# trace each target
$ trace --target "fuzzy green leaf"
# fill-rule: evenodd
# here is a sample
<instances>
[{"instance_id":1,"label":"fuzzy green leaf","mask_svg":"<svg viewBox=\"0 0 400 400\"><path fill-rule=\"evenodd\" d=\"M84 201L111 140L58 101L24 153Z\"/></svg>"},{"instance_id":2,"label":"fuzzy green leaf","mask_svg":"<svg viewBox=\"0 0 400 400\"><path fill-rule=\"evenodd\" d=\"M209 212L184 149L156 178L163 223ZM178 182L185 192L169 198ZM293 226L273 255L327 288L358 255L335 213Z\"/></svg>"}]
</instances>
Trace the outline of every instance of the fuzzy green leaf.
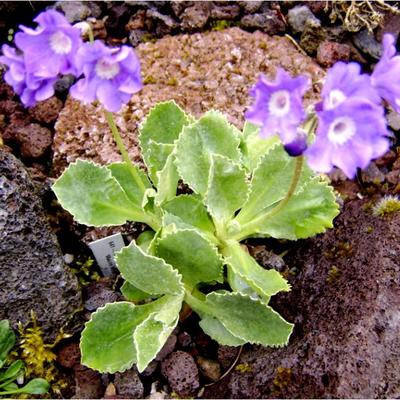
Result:
<instances>
[{"instance_id":1,"label":"fuzzy green leaf","mask_svg":"<svg viewBox=\"0 0 400 400\"><path fill-rule=\"evenodd\" d=\"M225 156L234 161L239 161L241 156L239 148L240 138L237 129L230 125L224 116L218 112L211 111L207 113L196 122L191 125L184 127L177 142L176 152L176 162L180 177L196 192L204 195L207 189L209 176L209 172L211 165L210 154L217 154Z\"/></svg>"},{"instance_id":2,"label":"fuzzy green leaf","mask_svg":"<svg viewBox=\"0 0 400 400\"><path fill-rule=\"evenodd\" d=\"M209 216L205 207L200 199L197 195L192 194L190 195L181 195L174 198L163 205L163 209L169 213L178 217L186 224L197 228L204 231L214 232L214 226Z\"/></svg>"},{"instance_id":3,"label":"fuzzy green leaf","mask_svg":"<svg viewBox=\"0 0 400 400\"><path fill-rule=\"evenodd\" d=\"M129 245L116 254L116 262L123 278L142 291L153 295L170 294L176 294L182 292L182 285L180 276L170 265L166 264L164 260L144 253L133 241Z\"/></svg>"},{"instance_id":4,"label":"fuzzy green leaf","mask_svg":"<svg viewBox=\"0 0 400 400\"><path fill-rule=\"evenodd\" d=\"M237 293L226 292L222 293L213 292L206 296L206 304L211 307L213 311L213 315L218 319L231 334L246 342L268 346L281 346L286 345L293 328L293 325L284 320L281 316L270 307L262 303L247 296Z\"/></svg>"},{"instance_id":5,"label":"fuzzy green leaf","mask_svg":"<svg viewBox=\"0 0 400 400\"><path fill-rule=\"evenodd\" d=\"M238 164L223 156L212 154L211 159L211 164L208 188L205 197L205 203L211 215L218 221L225 222L229 220L234 214L246 201L248 190L248 185L245 170Z\"/></svg>"},{"instance_id":6,"label":"fuzzy green leaf","mask_svg":"<svg viewBox=\"0 0 400 400\"><path fill-rule=\"evenodd\" d=\"M158 188L157 193L155 197L155 202L158 206L165 202L174 198L176 194L179 178L179 177L175 163L174 164L175 156L172 152L168 157L166 161L164 166L161 171L157 172Z\"/></svg>"},{"instance_id":7,"label":"fuzzy green leaf","mask_svg":"<svg viewBox=\"0 0 400 400\"><path fill-rule=\"evenodd\" d=\"M250 185L250 190L248 200L243 207L236 219L241 224L246 223L263 210L284 198L290 186L295 168L296 159L287 155L281 144L269 150L268 153L261 158L258 165L254 171ZM310 180L312 173L310 169L305 165L303 165L300 179L297 188L297 192L301 191L303 185Z\"/></svg>"},{"instance_id":8,"label":"fuzzy green leaf","mask_svg":"<svg viewBox=\"0 0 400 400\"><path fill-rule=\"evenodd\" d=\"M147 218L139 207L129 199L122 187L112 175L110 170L106 167L97 165L91 162L82 160L78 160L71 164L57 180L52 188L62 206L71 213L78 222L84 224L91 226L103 226L120 225L129 220L141 222L146 222Z\"/></svg>"},{"instance_id":9,"label":"fuzzy green leaf","mask_svg":"<svg viewBox=\"0 0 400 400\"><path fill-rule=\"evenodd\" d=\"M218 342L221 345L234 346L238 346L242 345L246 343L246 341L236 337L229 332L219 320L209 315L205 315L199 323L200 326L204 332L214 340Z\"/></svg>"},{"instance_id":10,"label":"fuzzy green leaf","mask_svg":"<svg viewBox=\"0 0 400 400\"><path fill-rule=\"evenodd\" d=\"M50 387L50 385L45 379L39 378L35 378L30 381L24 386L15 391L15 393L23 393L28 394L41 395L47 393Z\"/></svg>"},{"instance_id":11,"label":"fuzzy green leaf","mask_svg":"<svg viewBox=\"0 0 400 400\"><path fill-rule=\"evenodd\" d=\"M137 288L133 285L127 281L125 281L121 287L120 290L125 299L132 302L140 302L144 300L148 299L152 297L149 293L146 293Z\"/></svg>"},{"instance_id":12,"label":"fuzzy green leaf","mask_svg":"<svg viewBox=\"0 0 400 400\"><path fill-rule=\"evenodd\" d=\"M278 135L274 135L267 138L261 138L259 135L260 128L257 126L245 120L243 131L243 137L241 145L242 152L243 154L244 164L249 171L253 171L259 163L260 158L266 154L269 150L277 145L280 141Z\"/></svg>"},{"instance_id":13,"label":"fuzzy green leaf","mask_svg":"<svg viewBox=\"0 0 400 400\"><path fill-rule=\"evenodd\" d=\"M173 143L178 137L183 127L192 122L192 118L185 113L174 101L165 102L157 104L150 112L140 129L139 139L143 157L153 183L157 186L158 182L157 172L162 170L165 164L167 158L174 148Z\"/></svg>"},{"instance_id":14,"label":"fuzzy green leaf","mask_svg":"<svg viewBox=\"0 0 400 400\"><path fill-rule=\"evenodd\" d=\"M239 243L235 242L231 242L229 246L224 249L225 260L234 273L247 283L262 299L268 298L273 295L281 291L289 291L290 287L286 280L282 276L279 272L273 269L267 270L263 268L243 249Z\"/></svg>"},{"instance_id":15,"label":"fuzzy green leaf","mask_svg":"<svg viewBox=\"0 0 400 400\"><path fill-rule=\"evenodd\" d=\"M143 197L144 191L152 187L150 182L145 173L135 165L133 167L136 171L141 183L142 184L138 184L133 177L129 167L125 162L120 163L112 163L106 167L111 171L112 175L118 182L121 186L130 201L138 207L141 208Z\"/></svg>"},{"instance_id":16,"label":"fuzzy green leaf","mask_svg":"<svg viewBox=\"0 0 400 400\"><path fill-rule=\"evenodd\" d=\"M90 368L103 372L114 373L118 371L121 372L131 367L136 361L136 352L133 339L133 333L135 328L148 317L149 313L154 310L148 305L138 306L128 302L120 302L118 303L110 303L93 313L91 319L86 325L81 337L81 343L82 363Z\"/></svg>"},{"instance_id":17,"label":"fuzzy green leaf","mask_svg":"<svg viewBox=\"0 0 400 400\"><path fill-rule=\"evenodd\" d=\"M171 230L166 235L158 240L156 249L157 255L178 270L182 275L182 281L190 286L194 286L201 282L222 281L222 260L215 246L201 235L199 232L190 229Z\"/></svg>"},{"instance_id":18,"label":"fuzzy green leaf","mask_svg":"<svg viewBox=\"0 0 400 400\"><path fill-rule=\"evenodd\" d=\"M269 217L261 218L254 223L254 233L258 235L269 236L280 239L288 239L293 240L306 238L323 232L328 228L333 228L333 219L339 214L339 210L332 187L325 182L316 178L308 182L304 187L302 191L291 197L285 207L275 214Z\"/></svg>"},{"instance_id":19,"label":"fuzzy green leaf","mask_svg":"<svg viewBox=\"0 0 400 400\"><path fill-rule=\"evenodd\" d=\"M168 338L177 324L179 319L179 313L182 307L183 291L179 295L171 296L164 296L165 300L163 306L156 312L152 314L138 326L134 333L134 341L136 349L137 359L137 365L139 372L142 372L162 348Z\"/></svg>"},{"instance_id":20,"label":"fuzzy green leaf","mask_svg":"<svg viewBox=\"0 0 400 400\"><path fill-rule=\"evenodd\" d=\"M167 160L173 151L175 146L172 144L159 143L151 141L149 144L149 148L146 154L146 163L149 173L150 178L156 187L160 186L159 185L159 178L158 174L164 169Z\"/></svg>"}]
</instances>

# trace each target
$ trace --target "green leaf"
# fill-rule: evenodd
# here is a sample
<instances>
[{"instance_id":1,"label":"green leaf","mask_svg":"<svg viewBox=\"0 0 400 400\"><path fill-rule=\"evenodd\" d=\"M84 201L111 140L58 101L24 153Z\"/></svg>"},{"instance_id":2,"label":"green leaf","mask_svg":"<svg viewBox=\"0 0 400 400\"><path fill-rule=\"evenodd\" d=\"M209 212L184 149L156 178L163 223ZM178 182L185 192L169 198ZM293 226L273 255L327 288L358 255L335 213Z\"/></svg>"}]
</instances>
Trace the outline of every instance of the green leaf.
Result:
<instances>
[{"instance_id":1,"label":"green leaf","mask_svg":"<svg viewBox=\"0 0 400 400\"><path fill-rule=\"evenodd\" d=\"M131 367L136 361L136 352L133 340L133 331L140 323L144 321L153 310L149 305L137 306L128 302L120 302L118 303L110 303L93 313L90 321L86 323L85 328L82 333L81 342L82 363L90 368L103 372L114 373L118 371L122 372Z\"/></svg>"},{"instance_id":2,"label":"green leaf","mask_svg":"<svg viewBox=\"0 0 400 400\"><path fill-rule=\"evenodd\" d=\"M225 156L234 161L239 161L241 156L239 148L240 139L237 129L230 125L224 116L218 112L214 111L210 111L193 124L183 128L176 145L176 162L180 177L197 193L204 195L207 189L209 175L209 171L211 166L210 154L214 153Z\"/></svg>"},{"instance_id":3,"label":"green leaf","mask_svg":"<svg viewBox=\"0 0 400 400\"><path fill-rule=\"evenodd\" d=\"M246 342L268 346L281 346L287 344L288 340L293 328L293 325L284 320L281 316L270 307L260 302L242 294L229 292L221 293L214 292L207 295L206 300L207 305L212 308L213 314L224 326L231 334Z\"/></svg>"},{"instance_id":4,"label":"green leaf","mask_svg":"<svg viewBox=\"0 0 400 400\"><path fill-rule=\"evenodd\" d=\"M140 234L136 240L136 244L145 252L149 252L147 251L151 243L155 236L155 232L151 230L146 230Z\"/></svg>"},{"instance_id":5,"label":"green leaf","mask_svg":"<svg viewBox=\"0 0 400 400\"><path fill-rule=\"evenodd\" d=\"M134 340L136 348L137 360L137 365L139 372L142 372L162 348L170 335L178 323L180 310L182 305L183 295L183 291L177 296L164 296L166 300L165 304L156 312L151 315L136 328L134 335Z\"/></svg>"},{"instance_id":6,"label":"green leaf","mask_svg":"<svg viewBox=\"0 0 400 400\"><path fill-rule=\"evenodd\" d=\"M288 239L293 240L305 238L324 232L328 228L333 228L333 219L339 214L339 209L332 188L325 182L316 178L308 182L304 187L302 191L291 197L285 207L275 214L269 217L267 216L256 222L254 232L258 234L270 236L280 239Z\"/></svg>"},{"instance_id":7,"label":"green leaf","mask_svg":"<svg viewBox=\"0 0 400 400\"><path fill-rule=\"evenodd\" d=\"M248 187L245 170L238 164L223 156L212 154L211 159L211 164L208 188L205 197L205 203L211 215L218 221L225 222L232 218L234 214L246 201L248 191Z\"/></svg>"},{"instance_id":8,"label":"green leaf","mask_svg":"<svg viewBox=\"0 0 400 400\"><path fill-rule=\"evenodd\" d=\"M11 382L1 388L1 390L6 391L10 393L12 393L19 388L17 384L13 382ZM0 391L0 395L2 395L3 392Z\"/></svg>"},{"instance_id":9,"label":"green leaf","mask_svg":"<svg viewBox=\"0 0 400 400\"><path fill-rule=\"evenodd\" d=\"M287 155L282 146L280 145L274 147L265 155L261 159L253 174L250 185L250 191L248 199L236 219L241 225L249 221L262 211L277 202L284 198L290 186L295 168L296 159ZM311 170L305 165L303 165L301 175L296 192L301 191L304 184L309 181L312 174Z\"/></svg>"},{"instance_id":10,"label":"green leaf","mask_svg":"<svg viewBox=\"0 0 400 400\"><path fill-rule=\"evenodd\" d=\"M179 178L176 167L174 163L175 157L174 153L171 153L168 157L162 170L157 172L158 182L158 188L155 200L156 205L160 206L163 203L174 198L176 194Z\"/></svg>"},{"instance_id":11,"label":"green leaf","mask_svg":"<svg viewBox=\"0 0 400 400\"><path fill-rule=\"evenodd\" d=\"M121 287L120 290L124 297L129 301L136 302L140 302L144 300L148 299L152 297L149 293L146 293L137 288L127 281L125 281Z\"/></svg>"},{"instance_id":12,"label":"green leaf","mask_svg":"<svg viewBox=\"0 0 400 400\"><path fill-rule=\"evenodd\" d=\"M158 188L159 184L159 178L158 173L164 169L167 160L172 153L175 147L173 144L169 144L159 143L151 141L149 144L149 148L146 154L146 164L148 168L150 178L156 187Z\"/></svg>"},{"instance_id":13,"label":"green leaf","mask_svg":"<svg viewBox=\"0 0 400 400\"><path fill-rule=\"evenodd\" d=\"M152 187L150 182L146 174L135 165L132 166L136 171L142 184L140 187L135 181L128 166L125 162L120 163L112 163L106 167L111 171L112 175L118 182L121 186L130 201L134 204L139 208L141 208L144 193L143 188L148 189Z\"/></svg>"},{"instance_id":14,"label":"green leaf","mask_svg":"<svg viewBox=\"0 0 400 400\"><path fill-rule=\"evenodd\" d=\"M278 135L274 135L267 138L261 138L259 135L260 128L257 126L245 120L243 131L243 137L241 147L243 154L244 164L249 171L253 171L259 163L260 158L266 154L269 150L275 146L280 143Z\"/></svg>"},{"instance_id":15,"label":"green leaf","mask_svg":"<svg viewBox=\"0 0 400 400\"><path fill-rule=\"evenodd\" d=\"M20 360L16 360L9 366L5 372L1 373L0 374L0 381L5 381L9 379L16 379L18 376L20 372L23 367L23 362Z\"/></svg>"},{"instance_id":16,"label":"green leaf","mask_svg":"<svg viewBox=\"0 0 400 400\"><path fill-rule=\"evenodd\" d=\"M245 341L232 335L224 326L221 322L215 318L209 315L205 315L199 324L203 331L214 340L218 342L221 345L234 346L238 346L242 345L246 343Z\"/></svg>"},{"instance_id":17,"label":"green leaf","mask_svg":"<svg viewBox=\"0 0 400 400\"><path fill-rule=\"evenodd\" d=\"M281 291L290 291L290 286L278 271L273 269L267 270L263 268L242 248L240 244L236 242L232 242L224 250L225 260L234 273L247 283L261 298L269 297Z\"/></svg>"},{"instance_id":18,"label":"green leaf","mask_svg":"<svg viewBox=\"0 0 400 400\"><path fill-rule=\"evenodd\" d=\"M206 209L199 197L196 195L192 194L190 195L181 195L174 198L166 203L162 206L167 212L180 218L186 224L197 228L204 231L214 232L214 226L212 221L208 214Z\"/></svg>"},{"instance_id":19,"label":"green leaf","mask_svg":"<svg viewBox=\"0 0 400 400\"><path fill-rule=\"evenodd\" d=\"M24 386L22 388L18 389L18 393L22 393L39 395L47 393L50 387L50 385L45 379L39 378L35 378L30 381Z\"/></svg>"},{"instance_id":20,"label":"green leaf","mask_svg":"<svg viewBox=\"0 0 400 400\"><path fill-rule=\"evenodd\" d=\"M187 115L174 101L165 102L157 104L150 112L140 129L139 139L143 157L153 183L157 186L158 180L156 173L162 170L165 164L166 159L173 149L173 143L178 137L183 127L192 122L192 118Z\"/></svg>"},{"instance_id":21,"label":"green leaf","mask_svg":"<svg viewBox=\"0 0 400 400\"><path fill-rule=\"evenodd\" d=\"M156 249L157 255L178 270L182 275L183 281L190 286L194 286L201 282L211 282L215 281L222 282L222 260L215 246L195 230L187 229L180 229L182 230L171 231L163 237L158 240Z\"/></svg>"},{"instance_id":22,"label":"green leaf","mask_svg":"<svg viewBox=\"0 0 400 400\"><path fill-rule=\"evenodd\" d=\"M1 320L0 323L0 362L5 361L10 350L14 347L16 339L15 335L13 331L10 327L9 322L8 320Z\"/></svg>"},{"instance_id":23,"label":"green leaf","mask_svg":"<svg viewBox=\"0 0 400 400\"><path fill-rule=\"evenodd\" d=\"M62 207L69 211L79 223L91 226L107 226L124 224L128 220L142 222L148 221L141 209L128 198L121 186L112 175L110 170L106 167L97 165L91 162L82 160L78 160L71 164L57 180L52 188L56 195Z\"/></svg>"},{"instance_id":24,"label":"green leaf","mask_svg":"<svg viewBox=\"0 0 400 400\"><path fill-rule=\"evenodd\" d=\"M146 254L133 241L132 243L116 254L116 262L123 278L142 291L153 295L170 294L176 294L182 292L182 287L181 278L177 271L175 270L162 259Z\"/></svg>"}]
</instances>

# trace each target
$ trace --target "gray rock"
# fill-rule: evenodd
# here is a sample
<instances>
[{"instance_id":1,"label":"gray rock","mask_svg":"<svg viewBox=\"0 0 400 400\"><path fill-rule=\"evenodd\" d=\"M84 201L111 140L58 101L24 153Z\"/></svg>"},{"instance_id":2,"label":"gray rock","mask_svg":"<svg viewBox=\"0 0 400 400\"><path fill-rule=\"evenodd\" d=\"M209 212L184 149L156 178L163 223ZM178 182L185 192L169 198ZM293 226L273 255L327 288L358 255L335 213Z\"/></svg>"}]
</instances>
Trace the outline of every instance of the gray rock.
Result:
<instances>
[{"instance_id":1,"label":"gray rock","mask_svg":"<svg viewBox=\"0 0 400 400\"><path fill-rule=\"evenodd\" d=\"M361 51L365 54L377 60L381 57L382 53L382 48L381 44L375 38L374 34L370 32L366 29L365 29L356 33L353 37L353 41L355 46Z\"/></svg>"},{"instance_id":2,"label":"gray rock","mask_svg":"<svg viewBox=\"0 0 400 400\"><path fill-rule=\"evenodd\" d=\"M265 12L257 14L247 15L242 18L241 21L242 26L246 28L259 29L268 34L273 35L285 31L285 25L283 21L279 17L278 13L274 10L269 10Z\"/></svg>"},{"instance_id":3,"label":"gray rock","mask_svg":"<svg viewBox=\"0 0 400 400\"><path fill-rule=\"evenodd\" d=\"M136 47L141 43L143 38L146 34L147 32L144 30L138 29L136 29L129 32L129 41L132 46L132 47Z\"/></svg>"},{"instance_id":4,"label":"gray rock","mask_svg":"<svg viewBox=\"0 0 400 400\"><path fill-rule=\"evenodd\" d=\"M157 35L162 36L170 33L174 30L179 26L178 22L168 15L163 14L156 10L152 9L148 9L146 12L147 19L152 21L149 28L151 29L153 24L155 27L155 31Z\"/></svg>"},{"instance_id":5,"label":"gray rock","mask_svg":"<svg viewBox=\"0 0 400 400\"><path fill-rule=\"evenodd\" d=\"M177 351L172 353L169 357L162 362L161 367L161 374L167 379L172 390L176 392L179 396L186 397L193 395L195 390L199 388L200 383L199 382L198 369L194 359L190 354L182 351Z\"/></svg>"},{"instance_id":6,"label":"gray rock","mask_svg":"<svg viewBox=\"0 0 400 400\"><path fill-rule=\"evenodd\" d=\"M122 373L115 373L114 384L117 391L118 396L123 396L123 398L134 399L138 399L143 398L144 388L142 383L139 377L136 367L134 367Z\"/></svg>"},{"instance_id":7,"label":"gray rock","mask_svg":"<svg viewBox=\"0 0 400 400\"><path fill-rule=\"evenodd\" d=\"M254 13L259 10L262 5L263 5L263 1L239 1L238 3L240 7L244 10L244 12L251 14Z\"/></svg>"},{"instance_id":8,"label":"gray rock","mask_svg":"<svg viewBox=\"0 0 400 400\"><path fill-rule=\"evenodd\" d=\"M21 162L12 155L0 148L0 299L0 319L9 319L15 328L18 321L25 323L30 320L30 313L33 309L44 330L45 338L49 340L53 339L68 320L70 316L81 305L81 298L76 278L65 268L62 254L55 236L51 231L42 207L41 200L35 192L34 186L27 172Z\"/></svg>"},{"instance_id":9,"label":"gray rock","mask_svg":"<svg viewBox=\"0 0 400 400\"><path fill-rule=\"evenodd\" d=\"M289 10L287 17L289 25L294 33L300 33L304 31L306 24L308 20L312 20L320 22L314 15L308 7L304 5L302 6L299 5Z\"/></svg>"},{"instance_id":10,"label":"gray rock","mask_svg":"<svg viewBox=\"0 0 400 400\"><path fill-rule=\"evenodd\" d=\"M64 13L67 20L71 23L82 21L86 19L87 17L91 16L91 9L84 2L78 1L58 1L55 5L56 10L60 11Z\"/></svg>"},{"instance_id":11,"label":"gray rock","mask_svg":"<svg viewBox=\"0 0 400 400\"><path fill-rule=\"evenodd\" d=\"M322 28L320 21L316 21L312 19L308 19L306 23L305 27L301 35L300 42L300 46L305 50L307 54L311 55L315 55L320 44L322 42L325 40L326 33L324 28Z\"/></svg>"}]
</instances>

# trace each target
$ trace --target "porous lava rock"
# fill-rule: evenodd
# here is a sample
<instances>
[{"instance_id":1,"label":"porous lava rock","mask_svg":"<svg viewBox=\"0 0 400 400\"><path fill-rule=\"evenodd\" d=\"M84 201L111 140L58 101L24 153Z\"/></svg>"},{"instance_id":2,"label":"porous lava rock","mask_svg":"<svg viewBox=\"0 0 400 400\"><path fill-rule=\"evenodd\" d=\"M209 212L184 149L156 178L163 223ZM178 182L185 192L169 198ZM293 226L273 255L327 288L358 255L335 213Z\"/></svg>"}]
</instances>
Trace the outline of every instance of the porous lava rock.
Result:
<instances>
[{"instance_id":1,"label":"porous lava rock","mask_svg":"<svg viewBox=\"0 0 400 400\"><path fill-rule=\"evenodd\" d=\"M118 394L121 398L134 399L139 399L143 398L144 391L144 387L141 381L136 367L134 367L122 373L116 372L114 379L114 384L116 388Z\"/></svg>"},{"instance_id":2,"label":"porous lava rock","mask_svg":"<svg viewBox=\"0 0 400 400\"><path fill-rule=\"evenodd\" d=\"M198 369L194 359L190 354L182 351L175 351L168 356L161 364L161 373L167 380L172 390L182 397L187 397L192 396L199 387L199 382Z\"/></svg>"},{"instance_id":3,"label":"porous lava rock","mask_svg":"<svg viewBox=\"0 0 400 400\"><path fill-rule=\"evenodd\" d=\"M310 58L300 53L289 39L282 37L273 37L258 31L250 33L237 28L230 28L225 30L187 35L167 36L154 43L142 43L135 49L140 59L145 86L115 117L123 139L133 160L140 161L137 136L138 127L150 109L158 102L173 99L185 110L197 117L213 107L225 113L234 125L241 127L244 121L244 112L252 101L248 94L249 89L255 82L260 72L273 78L278 67L284 68L294 76L303 73L311 78L315 91L310 90L306 96L306 101L317 98L317 83L324 75L323 70ZM112 138L100 105L83 105L69 98L56 123L56 132L53 143L54 155L54 171L57 176L70 163L78 158L89 159L102 164L121 160Z\"/></svg>"},{"instance_id":4,"label":"porous lava rock","mask_svg":"<svg viewBox=\"0 0 400 400\"><path fill-rule=\"evenodd\" d=\"M244 349L239 363L249 366L245 372L235 371L222 382L206 389L205 397L219 398L222 394L232 398L398 398L400 394L398 361L400 357L400 342L399 338L400 322L399 314L400 304L400 214L384 217L375 217L368 206L370 200L355 199L346 203L343 213L336 219L335 228L316 238L299 242L297 248L287 259L287 263L300 271L297 277L292 280L292 293L276 298L273 306L288 320L295 323L295 329L287 347L275 349L258 346Z\"/></svg>"},{"instance_id":5,"label":"porous lava rock","mask_svg":"<svg viewBox=\"0 0 400 400\"><path fill-rule=\"evenodd\" d=\"M0 291L0 319L9 319L14 328L19 320L25 323L29 321L32 309L44 330L45 338L49 340L54 339L58 332L66 323L73 312L80 307L81 299L76 278L67 269L64 265L63 257L55 236L51 231L43 210L40 197L36 194L35 187L22 163L0 146Z\"/></svg>"}]
</instances>

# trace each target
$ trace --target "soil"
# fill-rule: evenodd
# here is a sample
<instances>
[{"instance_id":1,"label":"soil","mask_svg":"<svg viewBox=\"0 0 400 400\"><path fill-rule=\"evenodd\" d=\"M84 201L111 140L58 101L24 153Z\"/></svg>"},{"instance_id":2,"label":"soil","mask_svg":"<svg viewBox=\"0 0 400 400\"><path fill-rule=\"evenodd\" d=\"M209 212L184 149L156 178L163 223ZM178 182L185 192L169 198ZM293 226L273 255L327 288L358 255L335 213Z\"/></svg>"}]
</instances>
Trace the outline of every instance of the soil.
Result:
<instances>
[{"instance_id":1,"label":"soil","mask_svg":"<svg viewBox=\"0 0 400 400\"><path fill-rule=\"evenodd\" d=\"M0 131L5 147L25 164L36 186L52 229L56 235L67 266L79 279L84 306L64 328L73 334L69 339L59 342L54 349L57 355L56 366L71 384L51 397L80 398L163 398L167 397L254 398L400 397L400 378L396 362L400 356L398 312L399 304L399 215L375 217L370 209L385 195L400 195L400 117L390 110L388 120L394 135L392 149L352 181L348 180L337 170L329 176L341 197L342 214L335 220L335 228L316 238L292 243L273 240L248 240L247 245L260 264L277 269L288 277L293 289L289 294L276 296L273 306L288 320L295 323L296 328L288 346L281 349L269 349L247 345L241 350L218 345L201 331L193 314L181 322L155 361L141 375L134 369L122 374L102 375L80 365L78 344L80 331L93 310L107 302L119 300L119 279L101 278L98 266L87 262L91 255L85 243L107 233L107 229L94 232L73 222L71 217L56 205L50 187L52 181L75 156L100 157L101 162L113 161L115 154L110 140L105 139L105 154L93 152L92 142L103 135L104 126L93 105L73 115L74 101L66 97L72 81L67 77L57 83L56 96L30 109L25 109L7 84L0 82ZM225 1L205 2L179 1L76 2L69 3L35 2L1 2L0 7L0 39L2 43L10 42L18 24L31 24L32 18L47 6L62 10L71 22L88 19L94 27L95 36L111 44L131 43L144 59L145 97L134 97L133 102L143 102L138 112L127 106L129 132L135 132L139 121L155 101L154 96L172 97L178 81L185 79L185 66L178 51L176 67L165 64L155 69L152 60L155 50L161 48L166 59L184 42L193 47L199 46L199 59L204 61L205 75L209 66L201 53L201 42L205 37L223 50L221 58L226 57L230 41L222 45L216 39L221 32L237 40L252 41L262 50L255 56L262 58L265 50L273 51L274 43L290 43L299 58L306 54L314 60L307 64L315 83L324 75L324 70L338 60L359 61L367 72L379 58L379 42L383 32L391 32L397 37L400 31L400 16L383 9L375 9L383 15L371 34L358 16L370 21L362 4L344 20L350 4L342 2L299 2ZM217 105L238 127L242 123L241 115L247 104L247 89L254 81L256 71L234 71L228 81L221 67L214 66L222 75L195 79L178 102L198 116L217 101L221 90L226 98ZM128 242L143 229L138 223L123 226L122 231ZM140 155L137 150L137 138L133 135L129 140L133 158L140 162ZM68 140L66 133L81 135L80 146ZM276 36L263 46L258 45L265 40L260 32ZM156 80L164 84L165 92L158 94ZM276 65L285 64L284 57L276 56ZM198 90L203 103L189 93ZM318 94L318 84L309 95L311 99ZM267 72L271 65L256 65ZM94 135L86 126L98 127ZM228 55L234 61L238 53Z\"/></svg>"}]
</instances>

